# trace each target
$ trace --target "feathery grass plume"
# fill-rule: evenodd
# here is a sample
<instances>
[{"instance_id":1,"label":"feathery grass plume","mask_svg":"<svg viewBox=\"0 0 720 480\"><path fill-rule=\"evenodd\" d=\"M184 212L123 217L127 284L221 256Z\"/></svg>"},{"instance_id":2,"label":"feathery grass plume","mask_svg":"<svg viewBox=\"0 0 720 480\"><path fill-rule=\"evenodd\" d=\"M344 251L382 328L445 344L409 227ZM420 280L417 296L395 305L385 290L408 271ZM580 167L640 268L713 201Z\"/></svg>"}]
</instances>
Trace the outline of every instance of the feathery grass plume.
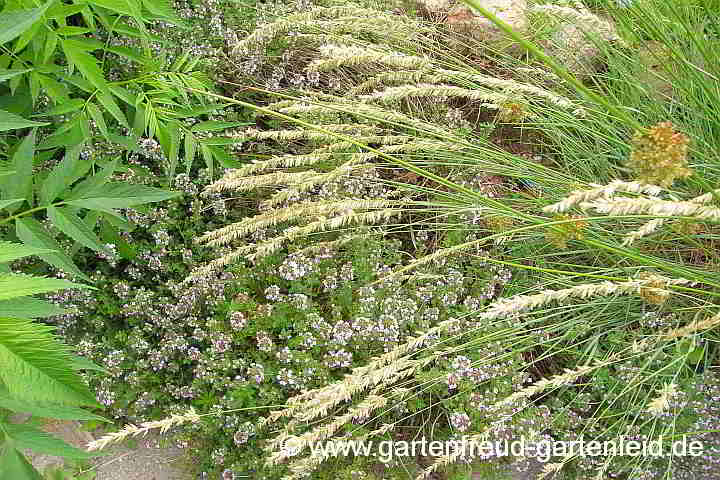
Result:
<instances>
[{"instance_id":1,"label":"feathery grass plume","mask_svg":"<svg viewBox=\"0 0 720 480\"><path fill-rule=\"evenodd\" d=\"M712 329L720 324L720 314L701 320L695 320L683 327L677 328L662 334L661 338L665 340L670 340L687 336L703 331Z\"/></svg>"},{"instance_id":2,"label":"feathery grass plume","mask_svg":"<svg viewBox=\"0 0 720 480\"><path fill-rule=\"evenodd\" d=\"M260 175L241 177L229 175L209 186L205 191L207 193L217 193L230 190L241 192L248 191L263 187L275 187L283 185L291 186L301 184L309 179L317 176L319 172L309 171L288 173L283 171Z\"/></svg>"},{"instance_id":3,"label":"feathery grass plume","mask_svg":"<svg viewBox=\"0 0 720 480\"><path fill-rule=\"evenodd\" d=\"M197 239L198 243L216 247L228 245L238 239L251 234L261 229L291 221L296 221L308 217L325 217L352 210L380 210L400 205L394 201L370 199L366 200L352 199L347 199L339 201L320 201L299 203L288 207L276 209L235 223L214 231L208 232Z\"/></svg>"},{"instance_id":4,"label":"feathery grass plume","mask_svg":"<svg viewBox=\"0 0 720 480\"><path fill-rule=\"evenodd\" d=\"M304 166L310 166L315 164L332 160L335 156L331 153L313 153L304 155L284 155L272 157L271 159L260 161L245 165L239 168L231 170L224 175L223 179L230 180L236 178L264 172L271 170L287 168L294 168ZM211 187L215 189L220 187Z\"/></svg>"},{"instance_id":5,"label":"feathery grass plume","mask_svg":"<svg viewBox=\"0 0 720 480\"><path fill-rule=\"evenodd\" d=\"M648 183L658 184L664 187L670 187L676 179L689 177L692 173L687 161L690 140L688 136L676 130L671 122L662 122L650 128L636 132L632 140L632 149L627 164L633 169L639 180Z\"/></svg>"},{"instance_id":6,"label":"feathery grass plume","mask_svg":"<svg viewBox=\"0 0 720 480\"><path fill-rule=\"evenodd\" d=\"M628 182L616 180L606 185L599 185L593 184L591 189L583 190L576 190L570 193L566 198L559 202L547 206L543 208L543 212L548 213L563 213L580 204L586 202L600 198L611 198L618 192L641 194L646 194L652 196L657 196L663 191L662 187L655 185L639 182Z\"/></svg>"},{"instance_id":7,"label":"feathery grass plume","mask_svg":"<svg viewBox=\"0 0 720 480\"><path fill-rule=\"evenodd\" d=\"M720 219L720 208L706 206L690 201L670 201L655 199L638 198L634 199L622 198L615 198L608 200L597 200L589 202L581 202L580 207L585 210L593 210L611 216L616 216L634 214L645 214L669 217L691 217L700 220L711 220L716 221Z\"/></svg>"},{"instance_id":8,"label":"feathery grass plume","mask_svg":"<svg viewBox=\"0 0 720 480\"><path fill-rule=\"evenodd\" d=\"M481 74L440 68L433 68L431 72L419 71L409 71L387 72L381 73L350 90L352 94L363 94L381 87L395 86L399 84L423 84L458 83L467 88L476 88L480 86L491 89L495 89L506 94L521 93L533 97L541 98L551 104L565 108L578 108L577 104L563 96L535 85L520 82L510 79L503 79Z\"/></svg>"},{"instance_id":9,"label":"feathery grass plume","mask_svg":"<svg viewBox=\"0 0 720 480\"><path fill-rule=\"evenodd\" d=\"M106 434L99 438L87 444L86 451L98 451L103 449L112 444L121 442L127 438L146 434L152 430L159 429L161 434L166 432L171 428L188 423L197 423L201 421L201 416L197 414L192 407L189 411L182 414L175 414L162 420L144 422L139 425L128 425L119 431Z\"/></svg>"},{"instance_id":10,"label":"feathery grass plume","mask_svg":"<svg viewBox=\"0 0 720 480\"><path fill-rule=\"evenodd\" d=\"M280 235L264 242L255 243L237 248L225 254L192 272L188 279L190 281L216 271L240 258L245 258L251 261L270 255L282 248L287 243L299 238L305 237L311 234L335 230L352 225L359 226L380 224L392 218L405 214L408 209L404 204L398 208L384 208L373 211L356 213L351 201L333 202L337 206L346 206L345 213L340 213L328 219L320 214L321 210L318 210L312 215L319 219L310 222L305 225L288 228ZM260 216L264 218L254 217L247 222L241 222L224 228L222 233L209 241L201 237L197 242L217 246L224 245L252 231L256 231L263 225L270 225L281 223L280 219L284 217L288 220L298 220L302 217L295 206L282 209L281 215L276 215L272 212ZM360 207L372 201L355 200L357 206Z\"/></svg>"},{"instance_id":11,"label":"feathery grass plume","mask_svg":"<svg viewBox=\"0 0 720 480\"><path fill-rule=\"evenodd\" d=\"M405 55L398 52L379 51L364 47L357 47L333 45L326 45L320 48L320 53L324 58L314 60L306 67L308 72L325 72L337 69L341 67L352 67L382 65L386 67L428 69L433 65L429 59L411 55Z\"/></svg>"},{"instance_id":12,"label":"feathery grass plume","mask_svg":"<svg viewBox=\"0 0 720 480\"><path fill-rule=\"evenodd\" d=\"M643 292L658 294L665 291L668 287L676 285L686 285L693 282L680 278L670 278L655 274L646 274L625 282L616 282L606 281L598 283L583 284L560 290L546 290L538 294L530 295L519 295L498 300L489 306L487 310L478 316L483 320L494 320L499 318L508 317L537 308L550 303L562 303L572 299L584 299L601 296L643 294Z\"/></svg>"},{"instance_id":13,"label":"feathery grass plume","mask_svg":"<svg viewBox=\"0 0 720 480\"><path fill-rule=\"evenodd\" d=\"M658 390L659 395L649 402L646 408L648 412L654 415L661 415L670 408L670 401L678 392L676 384L671 382L666 384Z\"/></svg>"},{"instance_id":14,"label":"feathery grass plume","mask_svg":"<svg viewBox=\"0 0 720 480\"><path fill-rule=\"evenodd\" d=\"M418 84L416 85L406 85L395 87L389 87L381 91L367 95L361 95L358 97L361 101L374 103L391 104L412 97L431 97L464 98L469 100L482 102L482 106L489 108L499 109L499 105L512 101L512 97L505 94L499 94L488 90L470 89L448 85Z\"/></svg>"},{"instance_id":15,"label":"feathery grass plume","mask_svg":"<svg viewBox=\"0 0 720 480\"><path fill-rule=\"evenodd\" d=\"M262 25L241 41L234 46L233 54L240 56L264 49L275 39L291 31L295 31L304 33L339 34L366 32L374 33L379 27L384 32L392 32L393 36L410 38L423 28L418 23L406 18L352 5L328 7L316 7L308 11L291 15L285 19Z\"/></svg>"},{"instance_id":16,"label":"feathery grass plume","mask_svg":"<svg viewBox=\"0 0 720 480\"><path fill-rule=\"evenodd\" d=\"M624 247L630 245L637 240L649 235L658 230L661 226L665 224L667 219L663 218L659 218L650 221L635 231L628 233L623 242ZM688 200L690 202L702 204L710 203L717 198L720 193L720 189L714 190Z\"/></svg>"}]
</instances>

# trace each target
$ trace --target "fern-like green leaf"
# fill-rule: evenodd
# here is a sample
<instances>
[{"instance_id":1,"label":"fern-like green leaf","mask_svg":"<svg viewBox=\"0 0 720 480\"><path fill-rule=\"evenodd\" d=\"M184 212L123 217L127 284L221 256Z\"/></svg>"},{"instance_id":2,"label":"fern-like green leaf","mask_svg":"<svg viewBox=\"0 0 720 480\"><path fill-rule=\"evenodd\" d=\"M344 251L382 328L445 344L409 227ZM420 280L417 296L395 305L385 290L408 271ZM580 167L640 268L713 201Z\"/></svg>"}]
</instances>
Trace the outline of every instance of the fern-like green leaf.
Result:
<instances>
[{"instance_id":1,"label":"fern-like green leaf","mask_svg":"<svg viewBox=\"0 0 720 480\"><path fill-rule=\"evenodd\" d=\"M109 422L109 420L78 407L57 405L49 403L43 403L23 401L19 401L6 395L0 395L0 407L18 413L27 413L39 418L48 418L64 420L95 420L103 422Z\"/></svg>"},{"instance_id":2,"label":"fern-like green leaf","mask_svg":"<svg viewBox=\"0 0 720 480\"><path fill-rule=\"evenodd\" d=\"M51 250L14 243L0 241L0 263L5 263L29 256L43 254L51 252Z\"/></svg>"},{"instance_id":3,"label":"fern-like green leaf","mask_svg":"<svg viewBox=\"0 0 720 480\"><path fill-rule=\"evenodd\" d=\"M32 321L8 318L0 318L0 379L12 398L34 402L45 402L49 400L64 405L96 405L95 399L79 375L73 369L73 360L68 347L59 342L52 333L53 327L37 324Z\"/></svg>"},{"instance_id":4,"label":"fern-like green leaf","mask_svg":"<svg viewBox=\"0 0 720 480\"><path fill-rule=\"evenodd\" d=\"M69 311L46 301L30 297L21 297L19 298L4 300L0 300L0 315L5 317L20 318L45 318L63 314Z\"/></svg>"},{"instance_id":5,"label":"fern-like green leaf","mask_svg":"<svg viewBox=\"0 0 720 480\"><path fill-rule=\"evenodd\" d=\"M24 296L33 295L71 288L83 288L84 286L60 279L40 277L34 277L29 275L17 274L0 274L0 300L11 299Z\"/></svg>"},{"instance_id":6,"label":"fern-like green leaf","mask_svg":"<svg viewBox=\"0 0 720 480\"><path fill-rule=\"evenodd\" d=\"M7 442L4 444L0 444L0 480L43 480L43 477L34 469L21 452L16 449L12 442Z\"/></svg>"},{"instance_id":7,"label":"fern-like green leaf","mask_svg":"<svg viewBox=\"0 0 720 480\"><path fill-rule=\"evenodd\" d=\"M35 452L75 459L87 459L97 457L97 453L90 453L72 446L68 444L64 441L45 432L25 424L6 424L4 427L5 434L12 439L17 447L25 449L31 449Z\"/></svg>"},{"instance_id":8,"label":"fern-like green leaf","mask_svg":"<svg viewBox=\"0 0 720 480\"><path fill-rule=\"evenodd\" d=\"M37 220L28 217L16 219L16 235L26 244L41 248L46 248L54 251L51 253L45 254L40 256L44 261L64 271L84 280L89 280L89 278L83 274L73 262L71 258L64 252L62 248Z\"/></svg>"}]
</instances>

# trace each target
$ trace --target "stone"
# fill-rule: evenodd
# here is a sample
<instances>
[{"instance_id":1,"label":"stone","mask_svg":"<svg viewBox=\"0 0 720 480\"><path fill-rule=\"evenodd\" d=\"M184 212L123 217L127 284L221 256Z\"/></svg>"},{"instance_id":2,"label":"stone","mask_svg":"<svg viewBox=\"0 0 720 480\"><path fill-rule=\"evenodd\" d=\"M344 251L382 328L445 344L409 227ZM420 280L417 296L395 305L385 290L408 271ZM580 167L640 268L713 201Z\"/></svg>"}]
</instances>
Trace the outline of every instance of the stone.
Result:
<instances>
[{"instance_id":1,"label":"stone","mask_svg":"<svg viewBox=\"0 0 720 480\"><path fill-rule=\"evenodd\" d=\"M620 43L622 40L611 20L602 18L578 4L573 7L560 6L551 4L533 6L528 12L532 30L535 32L535 41L542 46L546 54L552 57L565 67L571 73L582 79L586 78L600 70L604 64L604 45L610 43Z\"/></svg>"},{"instance_id":2,"label":"stone","mask_svg":"<svg viewBox=\"0 0 720 480\"><path fill-rule=\"evenodd\" d=\"M450 9L447 16L446 23L452 30L466 34L471 38L485 44L490 48L508 53L515 53L519 52L517 43L491 21L473 8L463 4L458 4ZM527 13L528 5L526 0L481 0L479 4L498 18L509 25L517 32L522 35L526 33L528 28Z\"/></svg>"}]
</instances>

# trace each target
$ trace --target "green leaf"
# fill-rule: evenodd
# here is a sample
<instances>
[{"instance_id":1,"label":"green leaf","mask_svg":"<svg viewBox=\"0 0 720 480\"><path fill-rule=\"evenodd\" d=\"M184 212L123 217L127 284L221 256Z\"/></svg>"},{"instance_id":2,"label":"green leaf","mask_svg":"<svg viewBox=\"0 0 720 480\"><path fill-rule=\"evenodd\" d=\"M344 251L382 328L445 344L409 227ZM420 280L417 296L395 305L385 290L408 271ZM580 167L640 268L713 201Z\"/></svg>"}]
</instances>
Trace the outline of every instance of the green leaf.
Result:
<instances>
[{"instance_id":1,"label":"green leaf","mask_svg":"<svg viewBox=\"0 0 720 480\"><path fill-rule=\"evenodd\" d=\"M47 33L49 35L44 47L42 59L43 63L47 63L50 59L56 50L59 38L54 32L51 31Z\"/></svg>"},{"instance_id":2,"label":"green leaf","mask_svg":"<svg viewBox=\"0 0 720 480\"><path fill-rule=\"evenodd\" d=\"M121 124L127 128L129 128L129 125L125 116L111 95L104 92L99 92L96 97L99 101L112 116ZM115 87L111 87L112 92L117 95Z\"/></svg>"},{"instance_id":3,"label":"green leaf","mask_svg":"<svg viewBox=\"0 0 720 480\"><path fill-rule=\"evenodd\" d=\"M59 307L47 301L29 297L18 298L0 301L0 313L3 317L18 318L45 318L63 314L69 311Z\"/></svg>"},{"instance_id":4,"label":"green leaf","mask_svg":"<svg viewBox=\"0 0 720 480\"><path fill-rule=\"evenodd\" d=\"M83 144L67 149L62 161L55 166L48 175L40 187L40 200L43 205L51 203L54 200L68 187L79 179L83 178L91 167L91 163L86 161L80 162L79 157Z\"/></svg>"},{"instance_id":5,"label":"green leaf","mask_svg":"<svg viewBox=\"0 0 720 480\"><path fill-rule=\"evenodd\" d=\"M74 39L63 39L61 42L68 61L78 69L84 77L98 89L105 93L109 93L108 85L98 64L97 59L86 51L87 47L85 44Z\"/></svg>"},{"instance_id":6,"label":"green leaf","mask_svg":"<svg viewBox=\"0 0 720 480\"><path fill-rule=\"evenodd\" d=\"M144 7L153 14L164 20L182 28L186 28L185 24L176 13L175 10L170 1L166 0L142 0Z\"/></svg>"},{"instance_id":7,"label":"green leaf","mask_svg":"<svg viewBox=\"0 0 720 480\"><path fill-rule=\"evenodd\" d=\"M55 252L41 255L40 258L59 269L89 282L90 279L80 271L69 256L64 251L54 238L50 236L42 225L36 220L28 217L16 219L16 234L18 238L26 244L40 248L46 248Z\"/></svg>"},{"instance_id":8,"label":"green leaf","mask_svg":"<svg viewBox=\"0 0 720 480\"><path fill-rule=\"evenodd\" d=\"M0 300L10 299L24 296L33 295L71 288L80 288L84 286L61 279L41 277L35 277L28 275L11 273L13 274L0 273Z\"/></svg>"},{"instance_id":9,"label":"green leaf","mask_svg":"<svg viewBox=\"0 0 720 480\"><path fill-rule=\"evenodd\" d=\"M112 253L98 238L85 222L67 208L59 208L50 206L47 210L49 219L58 229L77 242L95 251L108 255L112 255Z\"/></svg>"},{"instance_id":10,"label":"green leaf","mask_svg":"<svg viewBox=\"0 0 720 480\"><path fill-rule=\"evenodd\" d=\"M57 405L50 403L42 403L22 401L22 402L5 395L0 395L0 407L18 413L28 413L36 417L43 418L48 418L64 420L94 420L102 422L108 422L108 420L98 415L93 414L77 407Z\"/></svg>"},{"instance_id":11,"label":"green leaf","mask_svg":"<svg viewBox=\"0 0 720 480\"><path fill-rule=\"evenodd\" d=\"M17 199L0 200L0 209L7 207L16 203L25 201L25 199L19 198L21 199L15 198ZM1 177L4 174L0 174Z\"/></svg>"},{"instance_id":12,"label":"green leaf","mask_svg":"<svg viewBox=\"0 0 720 480\"><path fill-rule=\"evenodd\" d=\"M31 28L42 16L47 9L54 1L52 0L40 7L28 10L23 10L5 11L0 14L0 44L6 43L12 40Z\"/></svg>"},{"instance_id":13,"label":"green leaf","mask_svg":"<svg viewBox=\"0 0 720 480\"><path fill-rule=\"evenodd\" d=\"M115 85L111 85L110 88L111 92L126 103L132 106L136 105L137 96L128 90L122 87Z\"/></svg>"},{"instance_id":14,"label":"green leaf","mask_svg":"<svg viewBox=\"0 0 720 480\"><path fill-rule=\"evenodd\" d=\"M45 116L62 115L80 110L85 104L85 99L75 98L59 104L55 107L44 113L38 114L34 116Z\"/></svg>"},{"instance_id":15,"label":"green leaf","mask_svg":"<svg viewBox=\"0 0 720 480\"><path fill-rule=\"evenodd\" d=\"M109 132L102 113L96 105L92 103L87 103L87 110L93 120L105 139L109 140Z\"/></svg>"},{"instance_id":16,"label":"green leaf","mask_svg":"<svg viewBox=\"0 0 720 480\"><path fill-rule=\"evenodd\" d=\"M52 402L65 405L97 405L96 400L80 376L74 371L69 347L58 341L52 333L53 327L43 325L27 320L0 318L0 366L0 379L4 384L10 396L21 401L42 402ZM26 277L31 280L45 281L50 279Z\"/></svg>"},{"instance_id":17,"label":"green leaf","mask_svg":"<svg viewBox=\"0 0 720 480\"><path fill-rule=\"evenodd\" d=\"M4 427L5 432L14 442L17 447L25 449L30 449L34 452L74 459L87 459L96 457L103 454L87 452L72 446L68 444L63 440L53 436L48 433L25 424L6 424Z\"/></svg>"},{"instance_id":18,"label":"green leaf","mask_svg":"<svg viewBox=\"0 0 720 480\"><path fill-rule=\"evenodd\" d=\"M51 252L47 249L34 247L26 245L1 241L0 242L0 263L5 263L29 256L42 254Z\"/></svg>"},{"instance_id":19,"label":"green leaf","mask_svg":"<svg viewBox=\"0 0 720 480\"><path fill-rule=\"evenodd\" d=\"M152 187L141 185L113 182L102 186L102 187L88 193L81 199L69 201L67 203L74 206L104 211L108 209L115 209L128 208L144 204L163 201L179 196L182 193L168 191Z\"/></svg>"},{"instance_id":20,"label":"green leaf","mask_svg":"<svg viewBox=\"0 0 720 480\"><path fill-rule=\"evenodd\" d=\"M62 197L66 200L72 200L81 199L91 195L96 190L102 187L111 177L117 168L118 159L115 159L108 163L102 170L91 177L77 184L68 194Z\"/></svg>"},{"instance_id":21,"label":"green leaf","mask_svg":"<svg viewBox=\"0 0 720 480\"><path fill-rule=\"evenodd\" d=\"M71 355L73 363L73 368L76 370L88 370L97 371L105 373L109 372L104 368L99 366L93 362L84 357L79 356L75 355Z\"/></svg>"},{"instance_id":22,"label":"green leaf","mask_svg":"<svg viewBox=\"0 0 720 480\"><path fill-rule=\"evenodd\" d=\"M0 109L0 132L5 131L31 127L50 125L46 122L38 122L27 120L15 114Z\"/></svg>"},{"instance_id":23,"label":"green leaf","mask_svg":"<svg viewBox=\"0 0 720 480\"><path fill-rule=\"evenodd\" d=\"M213 179L214 163L214 158L212 150L206 144L201 144L201 150L207 169L208 167L208 172L209 178Z\"/></svg>"},{"instance_id":24,"label":"green leaf","mask_svg":"<svg viewBox=\"0 0 720 480\"><path fill-rule=\"evenodd\" d=\"M151 59L146 58L139 50L127 47L121 46L111 46L106 48L107 51L111 52L143 65L147 65L151 63Z\"/></svg>"},{"instance_id":25,"label":"green leaf","mask_svg":"<svg viewBox=\"0 0 720 480\"><path fill-rule=\"evenodd\" d=\"M185 162L186 169L186 173L189 174L194 159L196 154L197 142L192 134L188 132L185 136L184 140Z\"/></svg>"},{"instance_id":26,"label":"green leaf","mask_svg":"<svg viewBox=\"0 0 720 480\"><path fill-rule=\"evenodd\" d=\"M31 71L33 69L0 69L0 82L7 80L14 77Z\"/></svg>"},{"instance_id":27,"label":"green leaf","mask_svg":"<svg viewBox=\"0 0 720 480\"><path fill-rule=\"evenodd\" d=\"M212 121L204 121L194 125L190 130L194 132L205 131L218 131L239 126L245 126L251 124L247 122L234 122Z\"/></svg>"},{"instance_id":28,"label":"green leaf","mask_svg":"<svg viewBox=\"0 0 720 480\"><path fill-rule=\"evenodd\" d=\"M135 17L140 17L141 13L140 6L135 0L93 0L92 4L97 5L120 14Z\"/></svg>"},{"instance_id":29,"label":"green leaf","mask_svg":"<svg viewBox=\"0 0 720 480\"><path fill-rule=\"evenodd\" d=\"M0 444L0 480L44 480L43 478L26 459L23 454L8 442L4 444Z\"/></svg>"},{"instance_id":30,"label":"green leaf","mask_svg":"<svg viewBox=\"0 0 720 480\"><path fill-rule=\"evenodd\" d=\"M12 158L12 167L16 174L8 181L4 181L4 190L7 196L11 198L23 198L33 205L32 187L33 175L32 175L35 146L36 131L32 130L30 134L25 137L18 147Z\"/></svg>"},{"instance_id":31,"label":"green leaf","mask_svg":"<svg viewBox=\"0 0 720 480\"><path fill-rule=\"evenodd\" d=\"M54 30L57 35L69 36L80 35L91 32L92 30L87 28L74 26L64 26Z\"/></svg>"}]
</instances>

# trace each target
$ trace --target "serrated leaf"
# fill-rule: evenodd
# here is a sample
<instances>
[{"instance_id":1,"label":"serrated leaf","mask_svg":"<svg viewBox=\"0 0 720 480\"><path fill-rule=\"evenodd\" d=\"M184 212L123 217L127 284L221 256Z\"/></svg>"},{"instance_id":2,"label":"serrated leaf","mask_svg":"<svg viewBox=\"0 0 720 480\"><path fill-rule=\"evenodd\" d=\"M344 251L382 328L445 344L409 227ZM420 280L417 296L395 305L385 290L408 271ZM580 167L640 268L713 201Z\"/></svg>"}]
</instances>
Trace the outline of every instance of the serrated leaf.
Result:
<instances>
[{"instance_id":1,"label":"serrated leaf","mask_svg":"<svg viewBox=\"0 0 720 480\"><path fill-rule=\"evenodd\" d=\"M234 122L212 121L203 121L193 126L191 129L192 132L209 131L218 131L239 126L245 126L250 124L247 122Z\"/></svg>"},{"instance_id":2,"label":"serrated leaf","mask_svg":"<svg viewBox=\"0 0 720 480\"><path fill-rule=\"evenodd\" d=\"M87 28L74 26L62 26L54 31L57 35L68 36L82 35L91 32L92 30Z\"/></svg>"},{"instance_id":3,"label":"serrated leaf","mask_svg":"<svg viewBox=\"0 0 720 480\"><path fill-rule=\"evenodd\" d=\"M85 5L69 5L61 3L57 3L50 7L46 13L46 17L50 19L64 19L70 17L79 13L85 8Z\"/></svg>"},{"instance_id":4,"label":"serrated leaf","mask_svg":"<svg viewBox=\"0 0 720 480\"><path fill-rule=\"evenodd\" d=\"M197 142L194 137L191 133L187 132L184 139L185 162L186 170L186 174L189 174L194 159L196 154Z\"/></svg>"},{"instance_id":5,"label":"serrated leaf","mask_svg":"<svg viewBox=\"0 0 720 480\"><path fill-rule=\"evenodd\" d=\"M122 100L129 105L134 106L137 100L137 96L128 90L122 87L115 85L111 85L110 88L111 91L114 95Z\"/></svg>"},{"instance_id":6,"label":"serrated leaf","mask_svg":"<svg viewBox=\"0 0 720 480\"><path fill-rule=\"evenodd\" d=\"M147 58L138 50L127 47L121 46L111 46L106 48L107 51L111 52L143 65L149 64L150 60Z\"/></svg>"},{"instance_id":7,"label":"serrated leaf","mask_svg":"<svg viewBox=\"0 0 720 480\"><path fill-rule=\"evenodd\" d=\"M80 288L84 286L61 279L41 277L34 277L29 275L1 273L0 276L0 300L12 299L19 297L33 295L71 288Z\"/></svg>"},{"instance_id":8,"label":"serrated leaf","mask_svg":"<svg viewBox=\"0 0 720 480\"><path fill-rule=\"evenodd\" d=\"M212 150L206 144L201 144L201 150L207 169L208 167L208 172L209 178L213 179L214 167L214 156Z\"/></svg>"},{"instance_id":9,"label":"serrated leaf","mask_svg":"<svg viewBox=\"0 0 720 480\"><path fill-rule=\"evenodd\" d=\"M54 253L39 255L45 262L61 270L87 281L91 280L86 275L82 273L53 237L49 235L43 226L36 220L28 217L16 219L16 235L23 243L40 248L45 248L54 251Z\"/></svg>"},{"instance_id":10,"label":"serrated leaf","mask_svg":"<svg viewBox=\"0 0 720 480\"><path fill-rule=\"evenodd\" d=\"M45 116L62 115L80 110L85 104L85 99L75 98L58 104L57 106L44 113L38 114L34 116Z\"/></svg>"},{"instance_id":11,"label":"serrated leaf","mask_svg":"<svg viewBox=\"0 0 720 480\"><path fill-rule=\"evenodd\" d=\"M135 135L139 136L143 136L145 132L146 126L146 111L145 107L141 104L137 104L134 109L136 109L133 122L133 131Z\"/></svg>"},{"instance_id":12,"label":"serrated leaf","mask_svg":"<svg viewBox=\"0 0 720 480\"><path fill-rule=\"evenodd\" d=\"M30 449L34 452L74 459L87 459L96 457L102 454L87 452L70 445L61 439L41 430L35 428L26 424L6 424L4 427L5 433L13 440L17 447L25 449Z\"/></svg>"},{"instance_id":13,"label":"serrated leaf","mask_svg":"<svg viewBox=\"0 0 720 480\"><path fill-rule=\"evenodd\" d=\"M10 182L4 182L4 190L7 197L14 198L24 198L29 204L33 205L32 187L33 175L32 175L35 146L36 131L32 130L30 134L23 139L12 158L12 167L15 173Z\"/></svg>"},{"instance_id":14,"label":"serrated leaf","mask_svg":"<svg viewBox=\"0 0 720 480\"><path fill-rule=\"evenodd\" d=\"M133 17L140 17L141 13L140 6L135 0L93 0L93 4L97 5L117 13Z\"/></svg>"},{"instance_id":15,"label":"serrated leaf","mask_svg":"<svg viewBox=\"0 0 720 480\"><path fill-rule=\"evenodd\" d=\"M61 42L64 51L69 62L80 71L83 76L99 90L106 93L109 92L108 85L98 64L97 59L86 51L87 47L85 44L74 39L63 39Z\"/></svg>"},{"instance_id":16,"label":"serrated leaf","mask_svg":"<svg viewBox=\"0 0 720 480\"><path fill-rule=\"evenodd\" d=\"M14 77L31 71L31 69L0 69L0 82L7 80Z\"/></svg>"},{"instance_id":17,"label":"serrated leaf","mask_svg":"<svg viewBox=\"0 0 720 480\"><path fill-rule=\"evenodd\" d=\"M101 171L77 184L68 194L63 196L64 199L69 200L73 200L85 198L104 185L114 173L117 168L118 159L115 159L108 163Z\"/></svg>"},{"instance_id":18,"label":"serrated leaf","mask_svg":"<svg viewBox=\"0 0 720 480\"><path fill-rule=\"evenodd\" d=\"M0 395L0 408L4 408L17 413L27 413L40 418L48 418L64 420L94 420L102 422L109 422L108 420L100 416L86 411L77 407L58 405L45 402L40 403L36 402L19 401L8 396L4 395Z\"/></svg>"},{"instance_id":19,"label":"serrated leaf","mask_svg":"<svg viewBox=\"0 0 720 480\"><path fill-rule=\"evenodd\" d=\"M144 7L153 14L166 21L182 28L187 28L185 23L176 13L174 8L168 0L142 0Z\"/></svg>"},{"instance_id":20,"label":"serrated leaf","mask_svg":"<svg viewBox=\"0 0 720 480\"><path fill-rule=\"evenodd\" d=\"M15 114L0 109L0 132L5 131L39 126L50 125L46 122L37 122L25 119Z\"/></svg>"},{"instance_id":21,"label":"serrated leaf","mask_svg":"<svg viewBox=\"0 0 720 480\"><path fill-rule=\"evenodd\" d=\"M42 22L35 22L30 28L23 32L17 40L13 49L13 52L17 54L23 50L29 43L39 37L40 40L44 39L44 33L41 29L42 25Z\"/></svg>"},{"instance_id":22,"label":"serrated leaf","mask_svg":"<svg viewBox=\"0 0 720 480\"><path fill-rule=\"evenodd\" d=\"M79 75L66 75L62 78L69 83L90 94L94 93L96 89L93 86L90 82Z\"/></svg>"},{"instance_id":23,"label":"serrated leaf","mask_svg":"<svg viewBox=\"0 0 720 480\"><path fill-rule=\"evenodd\" d=\"M55 227L68 236L77 242L91 249L106 255L112 256L112 252L105 246L83 220L76 216L73 212L66 208L51 207L47 208L48 217Z\"/></svg>"},{"instance_id":24,"label":"serrated leaf","mask_svg":"<svg viewBox=\"0 0 720 480\"><path fill-rule=\"evenodd\" d=\"M129 125L125 116L111 95L104 92L99 92L96 96L98 100L113 117L121 124L127 128L129 128ZM116 88L111 87L111 91L116 94Z\"/></svg>"},{"instance_id":25,"label":"serrated leaf","mask_svg":"<svg viewBox=\"0 0 720 480\"><path fill-rule=\"evenodd\" d=\"M5 263L29 256L43 254L51 252L50 250L43 248L39 248L27 245L2 241L0 241L0 263Z\"/></svg>"},{"instance_id":26,"label":"serrated leaf","mask_svg":"<svg viewBox=\"0 0 720 480\"><path fill-rule=\"evenodd\" d=\"M96 105L92 103L87 103L87 110L93 120L105 139L109 140L109 132L102 113Z\"/></svg>"},{"instance_id":27,"label":"serrated leaf","mask_svg":"<svg viewBox=\"0 0 720 480\"><path fill-rule=\"evenodd\" d=\"M164 201L182 195L178 192L172 192L148 186L122 183L109 183L89 193L80 199L68 201L67 204L78 207L86 208L103 211L110 209L117 209L128 208L149 203Z\"/></svg>"},{"instance_id":28,"label":"serrated leaf","mask_svg":"<svg viewBox=\"0 0 720 480\"><path fill-rule=\"evenodd\" d=\"M42 6L37 8L26 10L3 11L0 15L0 44L6 43L19 36L29 29L39 20L50 5L55 2L52 0L46 3Z\"/></svg>"},{"instance_id":29,"label":"serrated leaf","mask_svg":"<svg viewBox=\"0 0 720 480\"><path fill-rule=\"evenodd\" d=\"M81 144L67 149L63 158L50 172L40 187L40 200L43 205L51 203L55 199L69 186L86 175L92 164L86 161L80 162L79 156L84 144Z\"/></svg>"},{"instance_id":30,"label":"serrated leaf","mask_svg":"<svg viewBox=\"0 0 720 480\"><path fill-rule=\"evenodd\" d=\"M44 480L43 478L27 460L22 453L17 450L10 442L0 444L0 480Z\"/></svg>"},{"instance_id":31,"label":"serrated leaf","mask_svg":"<svg viewBox=\"0 0 720 480\"><path fill-rule=\"evenodd\" d=\"M98 405L94 397L79 375L72 369L72 359L68 347L57 340L53 333L53 327L25 320L6 318L0 318L0 364L4 366L0 371L0 378L12 398L36 402L45 402L50 401L64 405ZM32 280L46 281L50 279L26 277Z\"/></svg>"},{"instance_id":32,"label":"serrated leaf","mask_svg":"<svg viewBox=\"0 0 720 480\"><path fill-rule=\"evenodd\" d=\"M59 307L47 301L29 297L12 299L0 301L0 313L3 317L18 318L45 318L63 314L69 311Z\"/></svg>"},{"instance_id":33,"label":"serrated leaf","mask_svg":"<svg viewBox=\"0 0 720 480\"><path fill-rule=\"evenodd\" d=\"M56 50L59 38L54 32L50 31L51 32L47 32L48 37L43 50L43 63L47 63L50 59Z\"/></svg>"},{"instance_id":34,"label":"serrated leaf","mask_svg":"<svg viewBox=\"0 0 720 480\"><path fill-rule=\"evenodd\" d=\"M106 369L96 364L88 359L87 358L71 354L73 366L73 369L78 370L87 370L103 372L104 373L109 373Z\"/></svg>"},{"instance_id":35,"label":"serrated leaf","mask_svg":"<svg viewBox=\"0 0 720 480\"><path fill-rule=\"evenodd\" d=\"M14 198L16 199L0 200L0 209L2 209L20 202L22 202L26 200L22 198ZM4 176L6 174L0 173L0 176Z\"/></svg>"}]
</instances>

